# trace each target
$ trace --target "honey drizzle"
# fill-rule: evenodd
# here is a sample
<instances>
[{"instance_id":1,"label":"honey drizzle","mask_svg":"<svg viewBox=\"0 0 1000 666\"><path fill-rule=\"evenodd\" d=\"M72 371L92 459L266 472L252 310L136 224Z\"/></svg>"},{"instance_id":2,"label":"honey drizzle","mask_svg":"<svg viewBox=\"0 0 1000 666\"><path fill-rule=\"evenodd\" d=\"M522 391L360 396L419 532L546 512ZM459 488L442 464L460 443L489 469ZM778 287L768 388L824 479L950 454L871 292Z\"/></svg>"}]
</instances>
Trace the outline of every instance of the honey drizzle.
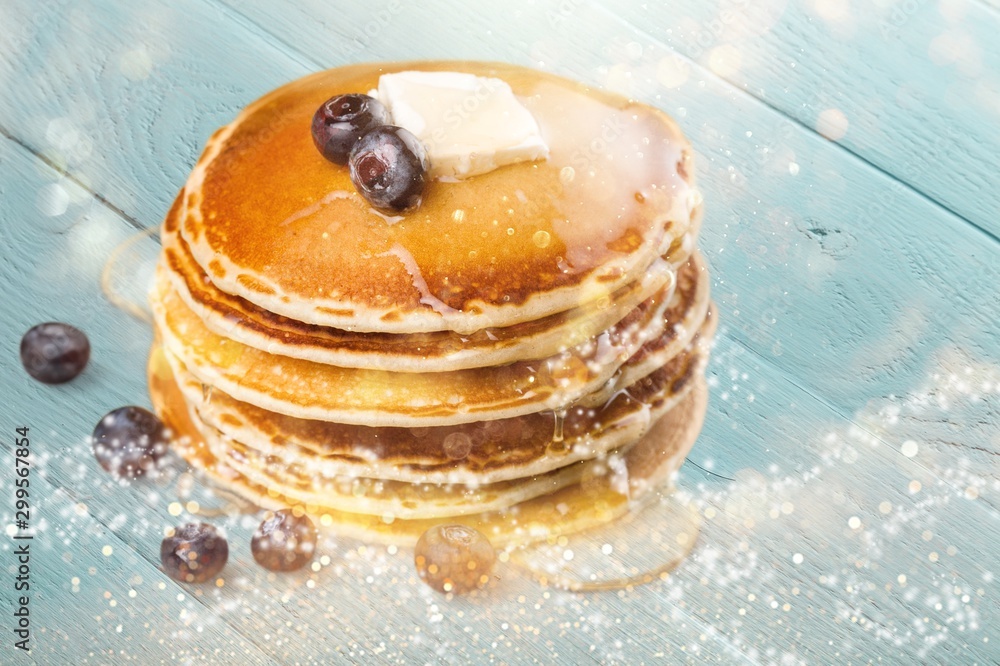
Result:
<instances>
[{"instance_id":1,"label":"honey drizzle","mask_svg":"<svg viewBox=\"0 0 1000 666\"><path fill-rule=\"evenodd\" d=\"M553 443L561 443L564 439L564 428L565 418L567 414L567 409L558 409L553 412L554 418L554 428L552 440Z\"/></svg>"}]
</instances>

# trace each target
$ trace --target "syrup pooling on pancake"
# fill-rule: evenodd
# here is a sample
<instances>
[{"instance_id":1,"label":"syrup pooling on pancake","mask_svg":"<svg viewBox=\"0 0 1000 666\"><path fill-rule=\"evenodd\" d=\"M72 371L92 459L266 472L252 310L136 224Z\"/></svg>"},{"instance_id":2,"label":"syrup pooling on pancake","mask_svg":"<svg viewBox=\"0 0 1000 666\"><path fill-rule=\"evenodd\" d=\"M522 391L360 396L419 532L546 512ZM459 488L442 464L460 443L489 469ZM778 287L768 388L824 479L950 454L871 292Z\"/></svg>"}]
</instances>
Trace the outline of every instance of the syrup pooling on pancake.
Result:
<instances>
[{"instance_id":1,"label":"syrup pooling on pancake","mask_svg":"<svg viewBox=\"0 0 1000 666\"><path fill-rule=\"evenodd\" d=\"M187 197L192 213L183 221L182 234L193 255L217 287L296 320L356 330L408 333L448 329L465 332L533 320L580 305L582 295L599 288L609 293L633 281L687 229L699 199L677 168L689 147L672 121L658 110L545 74L505 65L476 65L453 63L406 63L406 68L481 72L504 78L535 117L550 148L549 160L513 164L459 183L430 182L420 208L391 223L356 197L331 194L353 191L346 172L331 167L316 150L306 128L316 107L332 94L373 88L387 67L359 66L319 73L282 87L249 107L235 122L215 135L187 184ZM547 243L534 242L540 231L547 235ZM400 248L412 262L400 260Z\"/></svg>"}]
</instances>

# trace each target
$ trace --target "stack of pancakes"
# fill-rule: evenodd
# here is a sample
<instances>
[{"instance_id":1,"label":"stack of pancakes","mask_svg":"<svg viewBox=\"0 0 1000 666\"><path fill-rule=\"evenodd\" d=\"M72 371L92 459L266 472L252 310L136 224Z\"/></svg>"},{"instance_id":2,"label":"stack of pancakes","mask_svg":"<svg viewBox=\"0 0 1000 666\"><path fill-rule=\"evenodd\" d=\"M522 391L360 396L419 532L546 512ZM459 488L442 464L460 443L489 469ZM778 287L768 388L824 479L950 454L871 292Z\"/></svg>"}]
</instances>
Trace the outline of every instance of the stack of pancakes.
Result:
<instances>
[{"instance_id":1,"label":"stack of pancakes","mask_svg":"<svg viewBox=\"0 0 1000 666\"><path fill-rule=\"evenodd\" d=\"M658 110L540 72L506 65L458 62L421 62L347 67L321 72L284 86L255 102L213 136L162 226L163 250L151 299L157 333L149 364L151 392L157 411L178 436L176 448L190 463L252 501L270 507L301 505L323 523L372 540L413 543L426 528L442 522L472 524L499 546L577 530L612 519L676 470L699 432L706 402L703 372L715 322L710 309L708 273L694 246L701 212L687 144L676 125ZM550 148L549 159L510 165L462 181L429 183L420 208L398 217L375 210L354 190L346 169L327 162L311 143L310 122L316 108L333 95L372 90L383 72L405 70L461 71L504 79L535 117Z\"/></svg>"}]
</instances>

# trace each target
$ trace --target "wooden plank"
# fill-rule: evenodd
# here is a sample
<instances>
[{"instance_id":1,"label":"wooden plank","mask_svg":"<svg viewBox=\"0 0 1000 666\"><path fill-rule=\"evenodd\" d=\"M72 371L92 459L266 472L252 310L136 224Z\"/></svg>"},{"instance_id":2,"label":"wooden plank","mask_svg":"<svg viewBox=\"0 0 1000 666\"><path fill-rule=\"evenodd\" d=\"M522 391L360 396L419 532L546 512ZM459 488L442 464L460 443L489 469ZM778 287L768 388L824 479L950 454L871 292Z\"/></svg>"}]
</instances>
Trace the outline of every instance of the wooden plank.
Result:
<instances>
[{"instance_id":1,"label":"wooden plank","mask_svg":"<svg viewBox=\"0 0 1000 666\"><path fill-rule=\"evenodd\" d=\"M13 39L0 48L0 84L6 90L18 90L18 95L0 95L0 127L75 177L146 227L159 223L210 133L229 120L249 101L285 81L309 72L308 66L246 31L227 29L230 15L209 3L195 1L167 6L152 1L122 4L52 2L44 5L18 0L0 6L0 24Z\"/></svg>"},{"instance_id":2,"label":"wooden plank","mask_svg":"<svg viewBox=\"0 0 1000 666\"><path fill-rule=\"evenodd\" d=\"M977 433L953 426L983 418L996 433L996 394L1000 368L992 358L975 363L952 350L940 354L926 379L895 398L877 398L853 415L837 415L768 368L758 357L724 341L715 354L712 417L689 460L736 479L731 485L713 476L698 486L707 516L700 553L682 572L693 587L685 589L684 602L712 619L716 629L752 658L778 663L854 663L858 659L899 663L988 663L994 658L997 622L994 543L1000 534L1000 474L995 464L982 464L999 453L995 436L988 453L972 450L981 440ZM964 376L964 381L943 382L932 374ZM949 445L937 437L950 429ZM685 467L690 479L698 471Z\"/></svg>"},{"instance_id":3,"label":"wooden plank","mask_svg":"<svg viewBox=\"0 0 1000 666\"><path fill-rule=\"evenodd\" d=\"M903 0L859 8L843 3L748 2L741 0L708 3L693 1L667 4L634 1L605 3L610 20L620 17L684 56L661 62L661 76L673 82L684 73L689 58L804 125L824 133L855 154L998 238L1000 234L1000 196L988 175L1000 171L1000 102L1000 51L992 46L1000 26L1000 13L973 2L943 3ZM620 55L618 64L629 65Z\"/></svg>"}]
</instances>

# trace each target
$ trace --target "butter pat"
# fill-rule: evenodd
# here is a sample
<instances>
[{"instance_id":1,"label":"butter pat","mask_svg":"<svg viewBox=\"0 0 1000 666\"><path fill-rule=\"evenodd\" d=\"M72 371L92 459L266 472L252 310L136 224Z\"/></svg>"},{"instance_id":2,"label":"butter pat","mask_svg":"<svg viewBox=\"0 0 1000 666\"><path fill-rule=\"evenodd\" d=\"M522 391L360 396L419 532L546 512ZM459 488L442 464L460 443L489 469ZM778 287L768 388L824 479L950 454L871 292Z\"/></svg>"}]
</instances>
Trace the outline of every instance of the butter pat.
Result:
<instances>
[{"instance_id":1,"label":"butter pat","mask_svg":"<svg viewBox=\"0 0 1000 666\"><path fill-rule=\"evenodd\" d=\"M391 115L393 123L410 131L425 145L430 163L430 175L434 178L463 178L488 172L507 164L547 158L548 148L532 115L516 98L509 85L500 79L455 72L404 71L380 76L376 95Z\"/></svg>"}]
</instances>

